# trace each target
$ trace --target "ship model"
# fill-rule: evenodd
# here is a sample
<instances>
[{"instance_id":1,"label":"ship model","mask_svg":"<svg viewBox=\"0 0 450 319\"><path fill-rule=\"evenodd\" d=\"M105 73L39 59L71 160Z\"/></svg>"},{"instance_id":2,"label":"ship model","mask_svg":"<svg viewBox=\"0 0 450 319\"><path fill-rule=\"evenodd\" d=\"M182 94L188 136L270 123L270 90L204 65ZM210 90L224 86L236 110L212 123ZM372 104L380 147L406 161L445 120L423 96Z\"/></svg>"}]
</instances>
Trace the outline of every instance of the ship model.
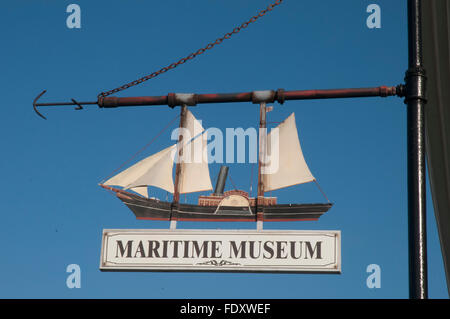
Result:
<instances>
[{"instance_id":1,"label":"ship model","mask_svg":"<svg viewBox=\"0 0 450 319\"><path fill-rule=\"evenodd\" d=\"M180 194L213 191L209 170L209 164L206 155L206 131L185 104L181 108L180 123L179 128L188 131L192 139L183 139L183 134L179 135L178 142L142 160L104 181L100 186L111 191L133 212L137 219L146 220L191 221L293 221L316 220L333 206L327 199L327 203L295 203L279 204L276 197L267 197L264 193L304 183L316 182L305 161L300 144L294 112L277 126L278 138L272 139L271 135L274 130L267 134L262 134L266 129L266 114L269 108L261 102L260 113L258 163L258 188L256 197L251 197L249 193L238 189L224 191L229 167L222 166L218 175L214 192L207 196L198 196L198 204L180 203ZM157 187L173 194L172 201L165 201L149 196L149 186ZM277 160L277 169L270 171L264 166Z\"/></svg>"}]
</instances>

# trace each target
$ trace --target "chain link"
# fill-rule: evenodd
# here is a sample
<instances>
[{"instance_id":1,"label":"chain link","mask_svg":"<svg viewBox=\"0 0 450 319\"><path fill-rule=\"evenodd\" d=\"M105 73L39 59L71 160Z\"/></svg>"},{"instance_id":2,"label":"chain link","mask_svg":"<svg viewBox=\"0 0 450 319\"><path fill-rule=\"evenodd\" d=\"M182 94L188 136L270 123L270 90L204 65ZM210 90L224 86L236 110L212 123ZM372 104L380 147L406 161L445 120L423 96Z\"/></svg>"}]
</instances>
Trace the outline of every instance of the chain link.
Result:
<instances>
[{"instance_id":1,"label":"chain link","mask_svg":"<svg viewBox=\"0 0 450 319\"><path fill-rule=\"evenodd\" d=\"M158 71L152 73L136 80L128 83L124 85L108 91L100 93L97 97L105 97L137 85L142 83L157 76L170 70L202 54L206 51L211 49L215 46L221 43L225 40L231 38L232 35L237 33L267 13L273 10L273 8L277 6L283 2L283 0L277 0L271 4L265 9L261 11L256 15L252 17L247 21L236 27L230 32L203 47L183 58L173 63L168 66L162 68Z\"/></svg>"}]
</instances>

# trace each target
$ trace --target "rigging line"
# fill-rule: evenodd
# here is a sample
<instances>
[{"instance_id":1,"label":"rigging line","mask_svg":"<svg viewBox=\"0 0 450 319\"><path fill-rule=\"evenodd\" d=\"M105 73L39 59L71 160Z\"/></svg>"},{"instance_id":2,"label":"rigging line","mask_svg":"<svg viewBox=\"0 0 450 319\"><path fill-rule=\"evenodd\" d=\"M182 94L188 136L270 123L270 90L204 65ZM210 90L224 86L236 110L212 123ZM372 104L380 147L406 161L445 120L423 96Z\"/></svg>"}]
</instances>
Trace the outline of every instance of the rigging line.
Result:
<instances>
[{"instance_id":1,"label":"rigging line","mask_svg":"<svg viewBox=\"0 0 450 319\"><path fill-rule=\"evenodd\" d=\"M247 21L236 27L230 32L203 47L183 58L159 70L138 79L106 92L101 92L97 97L105 97L120 91L124 90L148 80L168 71L192 59L208 50L212 49L216 45L221 44L225 40L231 38L232 35L238 33L249 25L267 13L273 10L273 8L281 4L283 0L276 0L271 4L267 8L262 10L256 15L252 17Z\"/></svg>"},{"instance_id":2,"label":"rigging line","mask_svg":"<svg viewBox=\"0 0 450 319\"><path fill-rule=\"evenodd\" d=\"M231 175L229 172L228 177L229 177L232 184L234 188L234 190L238 190L231 177Z\"/></svg>"},{"instance_id":3,"label":"rigging line","mask_svg":"<svg viewBox=\"0 0 450 319\"><path fill-rule=\"evenodd\" d=\"M148 147L165 131L174 121L180 117L180 115L178 115L168 123L152 140L139 150L127 160L124 162L116 169L106 178L102 180L101 185L105 181L112 177L114 174L132 160L144 150Z\"/></svg>"},{"instance_id":4,"label":"rigging line","mask_svg":"<svg viewBox=\"0 0 450 319\"><path fill-rule=\"evenodd\" d=\"M329 204L330 202L330 201L320 186L316 179L314 179L314 181L320 191L328 202Z\"/></svg>"}]
</instances>

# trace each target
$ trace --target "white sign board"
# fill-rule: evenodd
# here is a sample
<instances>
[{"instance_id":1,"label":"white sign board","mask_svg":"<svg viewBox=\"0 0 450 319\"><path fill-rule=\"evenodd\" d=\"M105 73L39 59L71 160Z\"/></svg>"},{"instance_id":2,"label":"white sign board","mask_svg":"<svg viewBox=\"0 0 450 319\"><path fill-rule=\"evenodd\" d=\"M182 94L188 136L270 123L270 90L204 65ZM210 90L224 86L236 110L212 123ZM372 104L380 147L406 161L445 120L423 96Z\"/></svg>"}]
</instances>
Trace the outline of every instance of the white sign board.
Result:
<instances>
[{"instance_id":1,"label":"white sign board","mask_svg":"<svg viewBox=\"0 0 450 319\"><path fill-rule=\"evenodd\" d=\"M340 231L317 231L267 230L261 231L239 230L132 230L104 229L103 234L100 269L105 271L109 270L184 271L223 271L246 272L318 272L341 273Z\"/></svg>"}]
</instances>

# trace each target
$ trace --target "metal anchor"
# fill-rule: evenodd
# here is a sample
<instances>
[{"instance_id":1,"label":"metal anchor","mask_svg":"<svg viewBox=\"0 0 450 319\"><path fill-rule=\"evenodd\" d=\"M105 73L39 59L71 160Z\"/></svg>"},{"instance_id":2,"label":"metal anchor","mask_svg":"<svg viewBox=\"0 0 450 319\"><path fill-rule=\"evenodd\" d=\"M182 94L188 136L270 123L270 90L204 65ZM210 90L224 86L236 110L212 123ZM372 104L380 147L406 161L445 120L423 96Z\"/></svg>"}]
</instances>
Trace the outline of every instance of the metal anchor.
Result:
<instances>
[{"instance_id":1,"label":"metal anchor","mask_svg":"<svg viewBox=\"0 0 450 319\"><path fill-rule=\"evenodd\" d=\"M34 99L33 104L33 108L36 113L43 119L47 119L43 114L38 111L38 107L45 106L61 106L72 105L76 106L74 110L80 110L84 109L82 105L90 105L97 104L97 101L93 102L79 102L72 98L71 101L73 102L63 102L43 103L37 103L37 102L42 96L42 95L46 93L46 90L44 90Z\"/></svg>"}]
</instances>

